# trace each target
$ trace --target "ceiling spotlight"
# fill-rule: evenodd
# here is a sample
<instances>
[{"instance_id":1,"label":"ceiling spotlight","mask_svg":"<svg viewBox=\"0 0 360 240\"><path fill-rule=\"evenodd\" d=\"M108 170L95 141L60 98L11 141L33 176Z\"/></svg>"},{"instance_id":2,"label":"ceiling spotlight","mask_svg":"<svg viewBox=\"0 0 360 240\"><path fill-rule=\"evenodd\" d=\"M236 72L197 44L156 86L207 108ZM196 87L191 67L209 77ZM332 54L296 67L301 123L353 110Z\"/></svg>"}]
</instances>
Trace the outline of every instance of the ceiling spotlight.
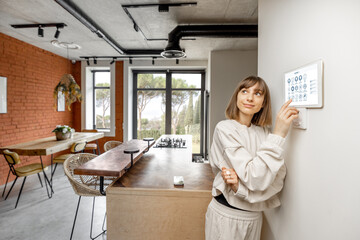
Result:
<instances>
[{"instance_id":1,"label":"ceiling spotlight","mask_svg":"<svg viewBox=\"0 0 360 240\"><path fill-rule=\"evenodd\" d=\"M58 38L60 34L59 28L57 27L54 37L54 38L58 39Z\"/></svg>"},{"instance_id":2,"label":"ceiling spotlight","mask_svg":"<svg viewBox=\"0 0 360 240\"><path fill-rule=\"evenodd\" d=\"M94 56L93 63L96 64L97 64L97 60Z\"/></svg>"},{"instance_id":3,"label":"ceiling spotlight","mask_svg":"<svg viewBox=\"0 0 360 240\"><path fill-rule=\"evenodd\" d=\"M129 61L129 63L132 64L132 58L130 56Z\"/></svg>"},{"instance_id":4,"label":"ceiling spotlight","mask_svg":"<svg viewBox=\"0 0 360 240\"><path fill-rule=\"evenodd\" d=\"M86 58L87 66L91 65L90 64L89 58Z\"/></svg>"},{"instance_id":5,"label":"ceiling spotlight","mask_svg":"<svg viewBox=\"0 0 360 240\"><path fill-rule=\"evenodd\" d=\"M38 36L40 37L44 37L44 31L41 27L41 25L39 25L38 30Z\"/></svg>"},{"instance_id":6,"label":"ceiling spotlight","mask_svg":"<svg viewBox=\"0 0 360 240\"><path fill-rule=\"evenodd\" d=\"M112 58L114 59L110 62L110 66L111 65L115 62L116 58Z\"/></svg>"}]
</instances>

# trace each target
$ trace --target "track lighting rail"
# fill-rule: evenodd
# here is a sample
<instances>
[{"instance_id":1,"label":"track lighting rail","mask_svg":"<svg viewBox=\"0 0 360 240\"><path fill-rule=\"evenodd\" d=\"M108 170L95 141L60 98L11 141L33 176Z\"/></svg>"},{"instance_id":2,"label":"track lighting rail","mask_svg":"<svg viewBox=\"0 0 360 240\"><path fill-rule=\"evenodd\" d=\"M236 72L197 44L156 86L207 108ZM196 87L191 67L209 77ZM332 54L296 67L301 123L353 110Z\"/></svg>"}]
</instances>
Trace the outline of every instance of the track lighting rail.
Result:
<instances>
[{"instance_id":1,"label":"track lighting rail","mask_svg":"<svg viewBox=\"0 0 360 240\"><path fill-rule=\"evenodd\" d=\"M144 4L127 4L121 5L123 9L131 21L132 21L134 30L141 33L144 38L148 41L166 41L169 39L165 38L148 38L141 29L136 22L129 11L128 8L134 8L153 7L158 7L158 11L161 12L168 12L170 7L193 6L197 6L197 2L178 2L176 3L164 3Z\"/></svg>"},{"instance_id":2,"label":"track lighting rail","mask_svg":"<svg viewBox=\"0 0 360 240\"><path fill-rule=\"evenodd\" d=\"M39 23L35 24L16 24L10 25L14 28L38 28L38 36L40 37L44 37L44 32L43 28L48 27L56 27L56 31L54 36L57 40L60 34L60 33L59 29L63 28L68 25L64 24L66 23Z\"/></svg>"},{"instance_id":3,"label":"track lighting rail","mask_svg":"<svg viewBox=\"0 0 360 240\"><path fill-rule=\"evenodd\" d=\"M16 28L36 28L41 27L43 28L48 27L65 28L63 27L68 26L64 23L39 23L37 24L15 24L11 25L11 27Z\"/></svg>"},{"instance_id":4,"label":"track lighting rail","mask_svg":"<svg viewBox=\"0 0 360 240\"><path fill-rule=\"evenodd\" d=\"M140 50L142 49L137 50L125 49L123 48L102 29L97 24L78 7L71 1L61 0L55 0L55 3L56 2L72 15L77 19L85 26L94 33L100 38L101 38L117 51L119 53L122 55L152 55L160 56L160 54L163 50L162 49L146 50L148 49Z\"/></svg>"}]
</instances>

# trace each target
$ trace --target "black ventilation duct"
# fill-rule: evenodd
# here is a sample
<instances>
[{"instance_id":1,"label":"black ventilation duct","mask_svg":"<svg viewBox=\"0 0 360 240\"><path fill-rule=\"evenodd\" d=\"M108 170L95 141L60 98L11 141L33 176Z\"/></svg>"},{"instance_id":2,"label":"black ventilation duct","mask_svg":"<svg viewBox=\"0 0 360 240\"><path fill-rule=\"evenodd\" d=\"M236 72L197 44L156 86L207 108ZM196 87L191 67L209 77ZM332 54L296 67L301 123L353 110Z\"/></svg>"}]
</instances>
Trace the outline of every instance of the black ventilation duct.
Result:
<instances>
[{"instance_id":1,"label":"black ventilation duct","mask_svg":"<svg viewBox=\"0 0 360 240\"><path fill-rule=\"evenodd\" d=\"M200 37L223 38L258 38L258 25L254 24L244 24L242 25L180 25L176 27L169 33L168 40L168 44L164 50L161 54L164 58L181 58L186 56L185 52L181 49L180 44L180 39L183 37Z\"/></svg>"}]
</instances>

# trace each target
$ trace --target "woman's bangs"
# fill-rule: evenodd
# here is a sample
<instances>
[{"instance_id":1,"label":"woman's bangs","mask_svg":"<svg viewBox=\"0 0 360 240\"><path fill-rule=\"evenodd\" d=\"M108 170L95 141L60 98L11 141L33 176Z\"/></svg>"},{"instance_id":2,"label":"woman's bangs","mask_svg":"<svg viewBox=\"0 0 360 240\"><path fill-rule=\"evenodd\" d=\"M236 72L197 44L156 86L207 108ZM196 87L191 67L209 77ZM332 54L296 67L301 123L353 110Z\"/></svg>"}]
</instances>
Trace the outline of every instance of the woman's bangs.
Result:
<instances>
[{"instance_id":1,"label":"woman's bangs","mask_svg":"<svg viewBox=\"0 0 360 240\"><path fill-rule=\"evenodd\" d=\"M263 94L266 94L267 91L265 90L267 89L264 81L261 80L263 79L255 78L250 78L245 80L242 87L241 86L241 90L243 88L249 88L257 84L258 82L259 84L259 90L261 90Z\"/></svg>"}]
</instances>

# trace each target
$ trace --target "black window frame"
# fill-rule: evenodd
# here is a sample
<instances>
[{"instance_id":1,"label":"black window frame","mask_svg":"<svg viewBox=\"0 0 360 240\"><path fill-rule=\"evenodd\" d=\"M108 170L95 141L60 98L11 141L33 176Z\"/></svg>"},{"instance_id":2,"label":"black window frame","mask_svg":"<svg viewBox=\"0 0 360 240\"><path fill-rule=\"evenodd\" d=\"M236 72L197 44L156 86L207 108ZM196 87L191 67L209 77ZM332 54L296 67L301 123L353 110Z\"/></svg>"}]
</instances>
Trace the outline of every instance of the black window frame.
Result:
<instances>
[{"instance_id":1,"label":"black window frame","mask_svg":"<svg viewBox=\"0 0 360 240\"><path fill-rule=\"evenodd\" d=\"M205 70L201 69L197 70L183 70L175 69L171 70L132 70L133 76L133 115L133 127L132 132L134 140L137 137L137 91L155 91L159 90L164 91L164 89L166 94L165 127L165 134L171 134L171 116L172 112L171 105L172 95L172 91L200 91L201 101L201 105L200 136L200 153L196 153L192 155L199 155L205 158L204 148L207 144L207 139L205 135L207 135L207 118L204 114L205 110L205 99L206 95L205 88ZM201 88L172 88L172 83L171 79L173 74L201 74ZM165 88L137 88L137 82L138 74L165 74L166 80Z\"/></svg>"}]
</instances>

